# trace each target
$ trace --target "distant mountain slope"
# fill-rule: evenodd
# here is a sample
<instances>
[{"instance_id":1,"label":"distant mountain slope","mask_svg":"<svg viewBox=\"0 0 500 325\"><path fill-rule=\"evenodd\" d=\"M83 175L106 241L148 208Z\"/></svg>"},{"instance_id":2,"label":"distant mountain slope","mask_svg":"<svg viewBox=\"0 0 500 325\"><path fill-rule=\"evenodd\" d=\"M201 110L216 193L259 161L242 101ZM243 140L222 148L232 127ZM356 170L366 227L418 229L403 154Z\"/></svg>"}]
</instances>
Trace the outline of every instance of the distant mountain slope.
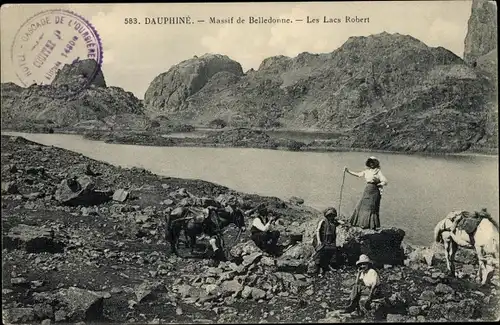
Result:
<instances>
[{"instance_id":1,"label":"distant mountain slope","mask_svg":"<svg viewBox=\"0 0 500 325\"><path fill-rule=\"evenodd\" d=\"M244 75L223 69L204 76L203 86L190 90L184 100L179 100L167 110L154 104L162 101L156 95L160 89L172 89L169 79L165 79L163 86L157 77L146 93L145 102L149 114L167 114L193 122L205 124L216 118L221 118L234 126L276 127L280 126L292 129L317 129L343 132L348 140L345 145L376 149L417 151L428 150L460 151L468 148L485 134L486 109L492 89L491 83L456 55L442 47L432 48L411 36L383 33L364 37L351 37L338 49L331 53L321 54L303 53L294 58L279 56L269 58L263 61L258 70L251 70ZM182 76L184 70L174 66L169 73L182 74L176 78L198 79L191 68ZM194 58L188 63L196 66L200 63Z\"/></svg>"},{"instance_id":2,"label":"distant mountain slope","mask_svg":"<svg viewBox=\"0 0 500 325\"><path fill-rule=\"evenodd\" d=\"M242 76L243 72L240 64L223 55L205 55L198 58L197 57L183 61L173 67L168 71L157 76L152 82L146 92L144 98L144 104L147 109L151 107L151 115L176 112L182 105L187 98L202 89L211 78L218 73L223 71L236 76Z\"/></svg>"}]
</instances>

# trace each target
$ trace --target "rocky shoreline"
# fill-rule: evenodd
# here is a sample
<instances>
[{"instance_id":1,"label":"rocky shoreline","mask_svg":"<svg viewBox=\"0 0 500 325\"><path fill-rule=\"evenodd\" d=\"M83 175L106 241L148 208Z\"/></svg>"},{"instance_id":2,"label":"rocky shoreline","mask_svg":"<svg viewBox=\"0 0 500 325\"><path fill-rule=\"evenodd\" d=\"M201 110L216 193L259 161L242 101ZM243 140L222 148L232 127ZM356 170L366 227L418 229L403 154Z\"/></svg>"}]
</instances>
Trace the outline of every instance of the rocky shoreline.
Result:
<instances>
[{"instance_id":1,"label":"rocky shoreline","mask_svg":"<svg viewBox=\"0 0 500 325\"><path fill-rule=\"evenodd\" d=\"M337 268L321 279L308 273L302 266L311 252L307 240L320 212L300 204L300 200L283 201L278 198L244 194L209 182L157 176L143 169L125 169L100 162L66 150L40 145L18 137L2 136L2 221L3 253L2 306L4 323L94 322L133 323L281 322L448 321L498 320L498 275L493 276L492 284L481 287L475 282L475 258L472 251L460 250L457 257L458 278L446 278L442 249L433 254L423 247L415 247L404 242L404 231L392 228L375 232L340 226L337 244L342 252ZM164 239L164 215L174 206L199 204L184 196L186 191L199 198L217 199L234 194L246 209L264 203L274 213L281 217L278 226L283 235L279 242L289 249L278 259L256 250L245 233L231 252L235 259L213 267L208 260L178 258L170 254ZM355 272L351 258L368 249L377 257L379 270L387 291L387 299L375 303L373 310L363 316L341 313L342 307L346 305ZM386 253L377 246L388 237L398 247ZM296 243L291 239L302 233L304 243ZM79 186L76 190L69 185L68 179L75 179Z\"/></svg>"}]
</instances>

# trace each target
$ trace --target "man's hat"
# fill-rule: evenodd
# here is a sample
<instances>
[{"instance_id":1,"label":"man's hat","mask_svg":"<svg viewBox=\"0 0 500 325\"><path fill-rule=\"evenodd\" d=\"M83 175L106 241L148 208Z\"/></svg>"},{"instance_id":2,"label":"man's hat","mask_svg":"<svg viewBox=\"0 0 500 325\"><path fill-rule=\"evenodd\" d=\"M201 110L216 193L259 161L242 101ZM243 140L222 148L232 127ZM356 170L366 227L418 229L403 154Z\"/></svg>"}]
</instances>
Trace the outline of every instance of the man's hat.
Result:
<instances>
[{"instance_id":1,"label":"man's hat","mask_svg":"<svg viewBox=\"0 0 500 325\"><path fill-rule=\"evenodd\" d=\"M268 212L268 210L266 206L267 205L262 204L258 206L257 210L259 213L262 212Z\"/></svg>"},{"instance_id":2,"label":"man's hat","mask_svg":"<svg viewBox=\"0 0 500 325\"><path fill-rule=\"evenodd\" d=\"M356 263L356 265L365 264L371 264L373 263L367 255L363 254L361 255L360 255L359 259Z\"/></svg>"},{"instance_id":3,"label":"man's hat","mask_svg":"<svg viewBox=\"0 0 500 325\"><path fill-rule=\"evenodd\" d=\"M337 212L335 208L333 207L330 207L326 208L323 212L324 216L326 217L330 215L334 217L337 217Z\"/></svg>"}]
</instances>

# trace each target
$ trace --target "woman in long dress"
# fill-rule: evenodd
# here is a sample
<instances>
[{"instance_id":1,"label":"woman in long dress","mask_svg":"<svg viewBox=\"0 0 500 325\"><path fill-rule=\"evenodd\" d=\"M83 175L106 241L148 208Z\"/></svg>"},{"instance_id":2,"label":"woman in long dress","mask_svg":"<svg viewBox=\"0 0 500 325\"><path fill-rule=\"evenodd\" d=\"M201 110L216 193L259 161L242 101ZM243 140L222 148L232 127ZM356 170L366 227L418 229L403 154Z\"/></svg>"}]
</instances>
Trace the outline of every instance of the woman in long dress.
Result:
<instances>
[{"instance_id":1,"label":"woman in long dress","mask_svg":"<svg viewBox=\"0 0 500 325\"><path fill-rule=\"evenodd\" d=\"M363 177L367 183L362 197L356 207L350 219L350 223L354 226L360 227L366 229L376 229L380 227L380 218L379 216L381 197L383 186L387 185L387 180L380 170L380 164L377 158L373 157L368 158L365 164L367 168L360 172L351 171L345 166L345 171L350 174L357 177Z\"/></svg>"}]
</instances>

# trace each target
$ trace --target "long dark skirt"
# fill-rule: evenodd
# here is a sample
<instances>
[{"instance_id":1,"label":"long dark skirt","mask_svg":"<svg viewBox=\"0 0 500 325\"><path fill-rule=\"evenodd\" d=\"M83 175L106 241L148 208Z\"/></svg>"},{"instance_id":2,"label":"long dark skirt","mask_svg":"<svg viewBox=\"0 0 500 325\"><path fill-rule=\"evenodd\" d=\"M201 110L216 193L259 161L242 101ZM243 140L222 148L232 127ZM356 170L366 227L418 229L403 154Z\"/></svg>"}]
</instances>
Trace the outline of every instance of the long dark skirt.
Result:
<instances>
[{"instance_id":1,"label":"long dark skirt","mask_svg":"<svg viewBox=\"0 0 500 325\"><path fill-rule=\"evenodd\" d=\"M376 229L380 227L380 220L379 216L381 197L380 190L376 185L372 184L367 184L364 191L363 195L356 207L350 219L350 223L354 226L360 227L366 229Z\"/></svg>"}]
</instances>

